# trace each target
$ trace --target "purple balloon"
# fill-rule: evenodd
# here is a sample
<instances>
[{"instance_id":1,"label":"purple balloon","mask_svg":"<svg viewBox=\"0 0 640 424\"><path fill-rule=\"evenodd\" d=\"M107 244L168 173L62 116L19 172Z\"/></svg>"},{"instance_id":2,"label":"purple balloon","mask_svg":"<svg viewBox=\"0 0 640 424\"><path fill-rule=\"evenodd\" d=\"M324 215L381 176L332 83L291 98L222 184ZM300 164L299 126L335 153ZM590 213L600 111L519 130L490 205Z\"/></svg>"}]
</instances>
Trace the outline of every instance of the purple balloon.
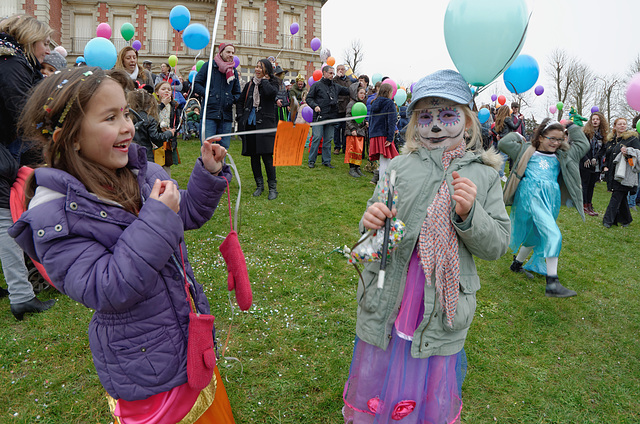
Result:
<instances>
[{"instance_id":1,"label":"purple balloon","mask_svg":"<svg viewBox=\"0 0 640 424\"><path fill-rule=\"evenodd\" d=\"M308 81L307 81L310 88L315 82L315 81L312 76L310 77L309 77Z\"/></svg>"},{"instance_id":2,"label":"purple balloon","mask_svg":"<svg viewBox=\"0 0 640 424\"><path fill-rule=\"evenodd\" d=\"M492 94L491 96L491 100L494 102L496 101L498 96L496 94Z\"/></svg>"},{"instance_id":3,"label":"purple balloon","mask_svg":"<svg viewBox=\"0 0 640 424\"><path fill-rule=\"evenodd\" d=\"M534 91L537 96L539 96L543 94L544 92L544 87L541 85L539 85L535 87Z\"/></svg>"},{"instance_id":4,"label":"purple balloon","mask_svg":"<svg viewBox=\"0 0 640 424\"><path fill-rule=\"evenodd\" d=\"M302 116L305 121L309 123L312 122L313 118L313 111L310 106L305 105L302 109L301 112Z\"/></svg>"},{"instance_id":5,"label":"purple balloon","mask_svg":"<svg viewBox=\"0 0 640 424\"><path fill-rule=\"evenodd\" d=\"M310 46L313 51L317 51L321 47L321 43L320 39L316 37L317 38L313 38L310 43Z\"/></svg>"},{"instance_id":6,"label":"purple balloon","mask_svg":"<svg viewBox=\"0 0 640 424\"><path fill-rule=\"evenodd\" d=\"M417 83L413 82L410 87L410 91L413 92L415 84Z\"/></svg>"},{"instance_id":7,"label":"purple balloon","mask_svg":"<svg viewBox=\"0 0 640 424\"><path fill-rule=\"evenodd\" d=\"M290 29L291 35L295 35L299 30L299 24L296 22L295 22L290 25Z\"/></svg>"},{"instance_id":8,"label":"purple balloon","mask_svg":"<svg viewBox=\"0 0 640 424\"><path fill-rule=\"evenodd\" d=\"M134 42L133 40L132 46L136 51L140 50L142 46L140 41L139 40L135 40Z\"/></svg>"},{"instance_id":9,"label":"purple balloon","mask_svg":"<svg viewBox=\"0 0 640 424\"><path fill-rule=\"evenodd\" d=\"M234 61L234 68L237 68L240 64L240 59L236 56L235 55L233 59Z\"/></svg>"},{"instance_id":10,"label":"purple balloon","mask_svg":"<svg viewBox=\"0 0 640 424\"><path fill-rule=\"evenodd\" d=\"M599 107L597 106L593 106L591 109L591 113L594 113L599 112Z\"/></svg>"}]
</instances>

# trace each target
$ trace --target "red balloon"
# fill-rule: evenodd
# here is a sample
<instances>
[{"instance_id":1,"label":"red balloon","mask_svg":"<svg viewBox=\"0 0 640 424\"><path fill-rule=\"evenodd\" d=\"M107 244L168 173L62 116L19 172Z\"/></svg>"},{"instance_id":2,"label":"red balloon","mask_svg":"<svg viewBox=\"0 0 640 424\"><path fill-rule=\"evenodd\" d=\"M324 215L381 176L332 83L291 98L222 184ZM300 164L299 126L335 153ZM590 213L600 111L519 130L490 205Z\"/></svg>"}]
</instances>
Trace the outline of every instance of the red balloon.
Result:
<instances>
[{"instance_id":1,"label":"red balloon","mask_svg":"<svg viewBox=\"0 0 640 424\"><path fill-rule=\"evenodd\" d=\"M500 105L504 105L506 102L506 97L504 95L500 95L498 98L498 102Z\"/></svg>"},{"instance_id":2,"label":"red balloon","mask_svg":"<svg viewBox=\"0 0 640 424\"><path fill-rule=\"evenodd\" d=\"M322 71L320 70L315 70L313 73L313 77L314 81L319 81L322 77Z\"/></svg>"}]
</instances>

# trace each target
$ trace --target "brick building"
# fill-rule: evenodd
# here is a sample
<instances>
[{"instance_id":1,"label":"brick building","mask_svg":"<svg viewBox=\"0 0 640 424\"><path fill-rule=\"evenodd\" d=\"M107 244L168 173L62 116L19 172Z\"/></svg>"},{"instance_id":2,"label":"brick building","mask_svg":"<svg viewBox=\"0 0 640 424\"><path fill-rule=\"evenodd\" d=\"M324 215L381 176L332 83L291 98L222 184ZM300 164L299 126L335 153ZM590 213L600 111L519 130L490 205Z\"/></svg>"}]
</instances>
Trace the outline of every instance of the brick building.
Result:
<instances>
[{"instance_id":1,"label":"brick building","mask_svg":"<svg viewBox=\"0 0 640 424\"><path fill-rule=\"evenodd\" d=\"M194 51L184 45L179 34L169 24L169 12L177 3L173 1L155 0L140 3L124 0L93 1L87 0L0 0L0 18L16 14L27 13L50 25L54 32L51 44L64 46L69 53L67 59L69 63L75 63L75 59L83 54L84 45L95 36L97 25L106 21L112 28L112 41L118 50L129 44L120 34L120 27L127 22L132 23L135 29L134 39L141 41L140 60L151 59L155 69L172 54L178 55L178 68L185 77L197 59L208 60L210 45L202 51ZM321 38L321 9L327 0L228 0L223 3L215 44L223 42L232 43L236 46L236 54L240 60L240 70L244 81L252 74L257 59L273 56L292 79L300 72L307 78L321 65L319 54L309 47L310 41L315 37ZM202 23L212 32L216 7L216 0L189 0L181 3L191 11L191 23ZM291 35L289 28L294 21L299 24L298 34Z\"/></svg>"}]
</instances>

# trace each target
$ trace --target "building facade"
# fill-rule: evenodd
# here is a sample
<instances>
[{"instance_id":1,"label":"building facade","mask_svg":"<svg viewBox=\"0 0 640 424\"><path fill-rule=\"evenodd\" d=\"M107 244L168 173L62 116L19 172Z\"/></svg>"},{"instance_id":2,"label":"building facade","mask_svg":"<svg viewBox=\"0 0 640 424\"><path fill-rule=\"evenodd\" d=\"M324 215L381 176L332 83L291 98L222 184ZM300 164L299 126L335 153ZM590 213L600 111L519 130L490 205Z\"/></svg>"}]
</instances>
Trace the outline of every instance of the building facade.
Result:
<instances>
[{"instance_id":1,"label":"building facade","mask_svg":"<svg viewBox=\"0 0 640 424\"><path fill-rule=\"evenodd\" d=\"M179 58L177 68L185 77L198 59L208 60L211 44L201 51L195 51L185 46L179 33L171 28L168 15L177 2L162 0L151 0L141 3L124 0L94 1L86 0L0 0L0 18L16 14L27 13L50 25L54 32L52 39L53 45L62 45L68 52L67 61L72 65L78 56L82 56L85 44L95 36L98 24L105 22L110 24L112 31L111 40L118 50L128 45L134 40L139 40L142 46L139 51L140 63L147 59L152 60L154 70L159 70L160 62L166 62L169 55L174 54ZM223 3L215 43L234 43L240 62L239 70L245 82L253 73L253 68L259 58L274 57L279 65L287 71L287 78L294 78L299 72L307 79L321 64L319 52L314 52L310 47L311 40L315 37L321 38L321 8L327 0L267 0L263 1L245 0L228 0ZM200 23L213 30L216 7L216 0L193 0L180 3L188 8L191 14L191 23ZM120 33L120 27L128 22L134 26L135 34L132 40L126 42ZM290 31L290 24L298 22L299 30L294 36Z\"/></svg>"}]
</instances>

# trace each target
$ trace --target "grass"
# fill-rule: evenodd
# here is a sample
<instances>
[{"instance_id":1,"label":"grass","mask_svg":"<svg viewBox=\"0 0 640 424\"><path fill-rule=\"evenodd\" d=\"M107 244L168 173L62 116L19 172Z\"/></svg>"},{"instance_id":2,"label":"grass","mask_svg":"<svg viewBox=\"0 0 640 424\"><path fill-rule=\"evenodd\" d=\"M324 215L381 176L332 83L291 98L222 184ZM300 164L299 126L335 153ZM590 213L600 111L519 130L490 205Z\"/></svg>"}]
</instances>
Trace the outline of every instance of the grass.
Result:
<instances>
[{"instance_id":1,"label":"grass","mask_svg":"<svg viewBox=\"0 0 640 424\"><path fill-rule=\"evenodd\" d=\"M205 285L216 320L220 352L231 332L224 358L218 361L237 423L341 423L342 389L350 364L354 336L356 272L334 248L354 244L358 237L357 224L373 188L366 177L356 179L349 177L341 155L332 160L337 169L297 167L278 168L278 199L252 198L254 186L248 158L240 156L239 141L232 141L231 151L243 180L239 236L247 260L255 302L248 312L239 311L226 289L226 268L217 247L229 230L226 195L212 220L200 229L186 234L190 258L199 281ZM558 221L564 237L559 267L560 281L580 294L572 299L551 299L544 297L544 278L529 280L509 272L510 253L495 262L476 261L484 288L478 293L478 309L465 346L470 366L463 388L463 422L468 423L640 423L640 310L638 306L638 220L628 228L603 229L600 218L588 217L584 224L575 211L563 207ZM19 323L10 315L8 299L0 299L0 423L111 423L111 419L91 359L86 332L92 311L52 290L41 294L41 299L56 298L59 303L47 313L29 316ZM184 188L200 146L197 141L181 142L182 164L173 168L173 175ZM596 186L595 208L603 212L610 197L601 183ZM238 187L235 180L230 188L234 202Z\"/></svg>"}]
</instances>

